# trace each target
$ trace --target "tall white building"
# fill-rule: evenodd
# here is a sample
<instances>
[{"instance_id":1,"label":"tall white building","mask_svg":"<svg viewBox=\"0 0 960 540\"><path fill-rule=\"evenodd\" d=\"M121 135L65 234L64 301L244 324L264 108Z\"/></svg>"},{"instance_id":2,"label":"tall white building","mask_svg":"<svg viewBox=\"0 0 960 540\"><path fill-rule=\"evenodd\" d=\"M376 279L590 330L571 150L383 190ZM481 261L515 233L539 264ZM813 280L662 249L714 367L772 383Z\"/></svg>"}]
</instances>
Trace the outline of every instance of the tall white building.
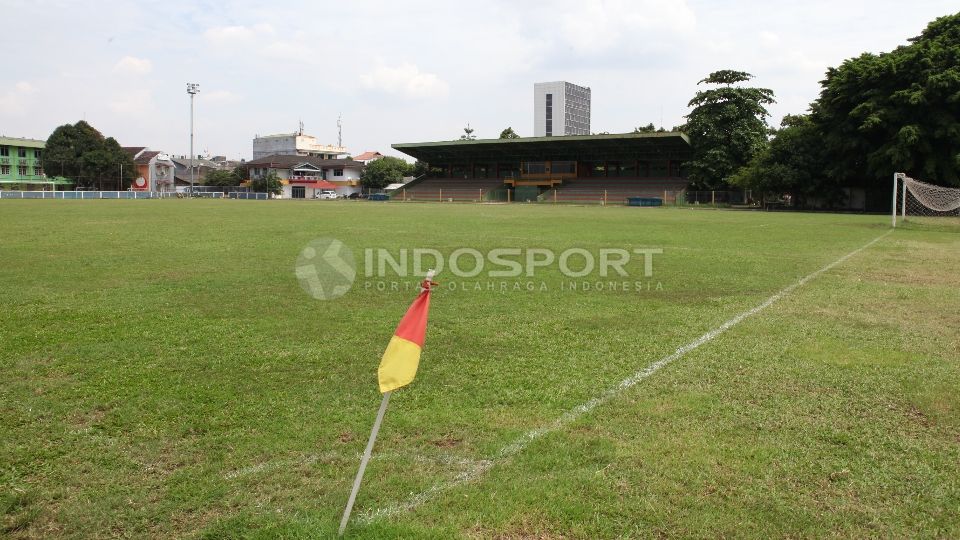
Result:
<instances>
[{"instance_id":1,"label":"tall white building","mask_svg":"<svg viewBox=\"0 0 960 540\"><path fill-rule=\"evenodd\" d=\"M348 153L345 147L334 145L328 145L320 144L314 136L304 134L302 124L298 132L263 136L256 136L253 140L253 160L274 155L288 155L313 156L325 159L335 159Z\"/></svg>"},{"instance_id":2,"label":"tall white building","mask_svg":"<svg viewBox=\"0 0 960 540\"><path fill-rule=\"evenodd\" d=\"M534 88L535 115L534 137L573 135L590 135L590 121L591 91L589 87L583 87L563 81L535 83Z\"/></svg>"}]
</instances>

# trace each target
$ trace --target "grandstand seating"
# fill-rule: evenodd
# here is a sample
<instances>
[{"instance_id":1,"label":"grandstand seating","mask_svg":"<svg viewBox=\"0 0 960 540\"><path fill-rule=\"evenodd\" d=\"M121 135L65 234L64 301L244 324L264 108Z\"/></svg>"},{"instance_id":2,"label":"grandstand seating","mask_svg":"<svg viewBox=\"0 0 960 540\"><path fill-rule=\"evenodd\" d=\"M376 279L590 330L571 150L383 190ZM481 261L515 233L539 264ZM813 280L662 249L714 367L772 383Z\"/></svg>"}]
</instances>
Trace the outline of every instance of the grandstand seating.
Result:
<instances>
[{"instance_id":1,"label":"grandstand seating","mask_svg":"<svg viewBox=\"0 0 960 540\"><path fill-rule=\"evenodd\" d=\"M546 201L553 200L560 202L604 202L610 204L623 204L628 197L656 197L672 203L679 193L687 188L688 181L680 178L669 177L665 178L579 178L564 182L554 190L550 190L542 195L541 199Z\"/></svg>"},{"instance_id":2,"label":"grandstand seating","mask_svg":"<svg viewBox=\"0 0 960 540\"><path fill-rule=\"evenodd\" d=\"M665 203L671 203L689 185L686 180L673 177L664 178L581 178L566 180L554 189L544 191L539 198L544 201L624 204L628 197L650 197L665 198ZM402 188L394 192L392 196L393 200L434 201L471 201L490 200L490 193L504 188L503 179L494 178L486 179L428 178L409 188Z\"/></svg>"},{"instance_id":3,"label":"grandstand seating","mask_svg":"<svg viewBox=\"0 0 960 540\"><path fill-rule=\"evenodd\" d=\"M410 188L402 188L394 192L392 196L393 200L434 201L462 201L466 202L486 200L491 192L503 188L503 180L498 178L484 179L427 178Z\"/></svg>"}]
</instances>

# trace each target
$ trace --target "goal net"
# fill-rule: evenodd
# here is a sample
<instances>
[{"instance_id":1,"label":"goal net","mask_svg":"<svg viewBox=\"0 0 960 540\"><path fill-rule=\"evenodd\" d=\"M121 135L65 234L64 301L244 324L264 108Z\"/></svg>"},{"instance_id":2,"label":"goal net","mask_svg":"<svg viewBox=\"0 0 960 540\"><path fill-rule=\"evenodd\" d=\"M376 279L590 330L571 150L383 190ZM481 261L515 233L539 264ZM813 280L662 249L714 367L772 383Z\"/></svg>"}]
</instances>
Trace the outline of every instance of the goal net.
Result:
<instances>
[{"instance_id":1,"label":"goal net","mask_svg":"<svg viewBox=\"0 0 960 540\"><path fill-rule=\"evenodd\" d=\"M960 189L934 185L911 178L903 173L895 173L894 182L892 221L894 227L904 223L951 226L960 226Z\"/></svg>"}]
</instances>

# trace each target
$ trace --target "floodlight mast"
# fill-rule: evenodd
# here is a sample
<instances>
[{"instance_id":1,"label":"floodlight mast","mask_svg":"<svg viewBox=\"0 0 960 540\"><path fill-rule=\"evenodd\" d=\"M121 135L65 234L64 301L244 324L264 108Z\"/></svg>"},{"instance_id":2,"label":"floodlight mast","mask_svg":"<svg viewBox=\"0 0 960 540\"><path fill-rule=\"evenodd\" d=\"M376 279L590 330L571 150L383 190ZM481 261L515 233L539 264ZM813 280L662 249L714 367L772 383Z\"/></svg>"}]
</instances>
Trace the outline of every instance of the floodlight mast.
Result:
<instances>
[{"instance_id":1,"label":"floodlight mast","mask_svg":"<svg viewBox=\"0 0 960 540\"><path fill-rule=\"evenodd\" d=\"M199 83L187 83L187 92L190 96L190 195L192 198L194 191L194 119L194 95L199 92Z\"/></svg>"}]
</instances>

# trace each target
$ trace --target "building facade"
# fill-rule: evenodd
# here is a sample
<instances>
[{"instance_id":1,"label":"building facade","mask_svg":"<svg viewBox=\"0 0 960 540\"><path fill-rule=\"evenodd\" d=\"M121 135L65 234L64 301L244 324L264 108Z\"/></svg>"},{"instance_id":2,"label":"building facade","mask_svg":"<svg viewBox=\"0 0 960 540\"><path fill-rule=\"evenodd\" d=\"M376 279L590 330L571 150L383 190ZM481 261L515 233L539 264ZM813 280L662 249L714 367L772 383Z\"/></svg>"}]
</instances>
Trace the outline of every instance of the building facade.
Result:
<instances>
[{"instance_id":1,"label":"building facade","mask_svg":"<svg viewBox=\"0 0 960 540\"><path fill-rule=\"evenodd\" d=\"M175 191L175 165L168 154L157 151L153 151L146 147L123 147L124 151L131 155L138 170L138 174L130 188L135 191L145 191L168 192Z\"/></svg>"},{"instance_id":2,"label":"building facade","mask_svg":"<svg viewBox=\"0 0 960 540\"><path fill-rule=\"evenodd\" d=\"M534 88L534 100L535 115L534 137L542 137L576 135L590 135L591 89L562 81L535 83Z\"/></svg>"},{"instance_id":3,"label":"building facade","mask_svg":"<svg viewBox=\"0 0 960 540\"><path fill-rule=\"evenodd\" d=\"M340 196L347 196L361 191L359 180L364 167L364 163L350 159L326 159L310 156L274 155L249 161L247 165L251 179L260 178L272 172L279 178L283 186L281 197L286 198L314 198L323 190L333 190Z\"/></svg>"},{"instance_id":4,"label":"building facade","mask_svg":"<svg viewBox=\"0 0 960 540\"><path fill-rule=\"evenodd\" d=\"M42 168L42 154L46 141L33 139L6 137L0 137L0 187L13 187L17 185L25 186L32 184L50 184Z\"/></svg>"},{"instance_id":5,"label":"building facade","mask_svg":"<svg viewBox=\"0 0 960 540\"><path fill-rule=\"evenodd\" d=\"M312 156L327 159L335 159L348 154L345 147L334 145L326 145L319 143L314 136L304 134L302 128L299 132L292 133L258 136L253 139L253 160L270 156L281 155Z\"/></svg>"}]
</instances>

